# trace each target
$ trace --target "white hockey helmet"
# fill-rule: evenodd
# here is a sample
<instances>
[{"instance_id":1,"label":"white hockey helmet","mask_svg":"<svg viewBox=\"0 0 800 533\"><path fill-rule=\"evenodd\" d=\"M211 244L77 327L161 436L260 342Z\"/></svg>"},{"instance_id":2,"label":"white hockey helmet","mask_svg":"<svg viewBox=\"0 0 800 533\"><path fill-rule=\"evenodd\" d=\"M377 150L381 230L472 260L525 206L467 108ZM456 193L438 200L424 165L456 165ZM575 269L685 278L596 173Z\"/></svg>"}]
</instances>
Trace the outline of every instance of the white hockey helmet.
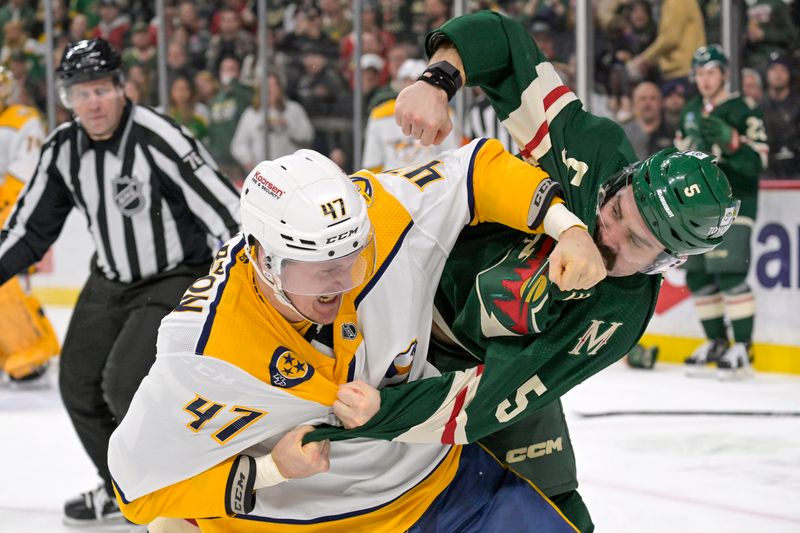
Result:
<instances>
[{"instance_id":1,"label":"white hockey helmet","mask_svg":"<svg viewBox=\"0 0 800 533\"><path fill-rule=\"evenodd\" d=\"M333 161L315 151L303 149L290 155L259 163L245 179L241 195L242 228L246 241L246 250L260 277L280 296L285 292L303 295L332 295L346 292L358 286L375 271L375 244L366 204L353 183ZM260 256L253 246L260 246L263 252Z\"/></svg>"}]
</instances>

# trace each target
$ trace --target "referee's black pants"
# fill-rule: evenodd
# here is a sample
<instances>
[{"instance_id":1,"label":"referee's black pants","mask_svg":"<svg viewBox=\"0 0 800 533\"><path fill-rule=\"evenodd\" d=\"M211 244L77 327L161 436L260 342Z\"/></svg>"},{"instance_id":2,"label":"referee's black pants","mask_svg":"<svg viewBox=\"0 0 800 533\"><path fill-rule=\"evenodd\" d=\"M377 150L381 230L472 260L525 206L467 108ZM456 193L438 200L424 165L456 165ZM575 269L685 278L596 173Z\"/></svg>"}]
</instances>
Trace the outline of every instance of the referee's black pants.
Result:
<instances>
[{"instance_id":1,"label":"referee's black pants","mask_svg":"<svg viewBox=\"0 0 800 533\"><path fill-rule=\"evenodd\" d=\"M161 321L178 303L182 294L197 278L207 274L210 262L204 265L180 265L174 269L133 283L124 283L108 280L100 273L93 270L79 297L68 328L60 359L59 388L67 411L83 445L105 483L108 494L113 495L107 460L109 437L126 413L133 396L155 360L157 332Z\"/></svg>"}]
</instances>

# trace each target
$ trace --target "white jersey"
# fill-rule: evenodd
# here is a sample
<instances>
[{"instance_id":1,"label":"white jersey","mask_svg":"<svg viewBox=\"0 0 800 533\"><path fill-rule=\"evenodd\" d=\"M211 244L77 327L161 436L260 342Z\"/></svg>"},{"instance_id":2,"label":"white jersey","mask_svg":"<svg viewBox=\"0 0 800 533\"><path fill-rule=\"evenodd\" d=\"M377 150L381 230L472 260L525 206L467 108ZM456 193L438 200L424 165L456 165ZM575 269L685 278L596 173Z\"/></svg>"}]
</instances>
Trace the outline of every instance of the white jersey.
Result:
<instances>
[{"instance_id":1,"label":"white jersey","mask_svg":"<svg viewBox=\"0 0 800 533\"><path fill-rule=\"evenodd\" d=\"M457 148L460 143L454 128L439 146L423 146L420 141L410 136L404 135L401 128L396 123L394 114L395 98L375 107L371 113L367 124L362 162L363 167L372 170L388 170L422 164L436 157L441 151Z\"/></svg>"},{"instance_id":2,"label":"white jersey","mask_svg":"<svg viewBox=\"0 0 800 533\"><path fill-rule=\"evenodd\" d=\"M0 114L0 180L5 180L5 176L9 175L23 184L28 182L34 174L40 151L45 136L44 127L39 113L33 108L21 105L12 105Z\"/></svg>"},{"instance_id":3,"label":"white jersey","mask_svg":"<svg viewBox=\"0 0 800 533\"><path fill-rule=\"evenodd\" d=\"M374 274L359 287L345 295L333 329L332 349L315 340L309 342L254 290L254 273L246 257L241 234L222 246L208 276L198 279L159 328L157 361L140 387L124 420L111 438L108 466L124 502L131 502L194 476L201 476L235 455L263 456L287 432L300 424L336 423L331 409L340 383L360 379L379 388L438 374L426 360L432 316L432 299L446 259L463 226L479 220L495 220L494 213L503 213L509 225L524 226L536 185L516 196L516 207L503 204L510 201L497 180L508 180L506 157L528 169L523 182L545 181L530 167L502 151L499 142L481 139L417 168L408 168L378 175L362 171L351 178L366 201L377 244L377 265ZM331 471L256 491L256 507L250 514L235 517L232 532L237 519L251 530L259 524L336 522L358 518L402 529L409 527L449 482L457 467L460 448L434 444L411 444L357 439L331 443ZM169 510L156 507L151 513L164 514Z\"/></svg>"}]
</instances>

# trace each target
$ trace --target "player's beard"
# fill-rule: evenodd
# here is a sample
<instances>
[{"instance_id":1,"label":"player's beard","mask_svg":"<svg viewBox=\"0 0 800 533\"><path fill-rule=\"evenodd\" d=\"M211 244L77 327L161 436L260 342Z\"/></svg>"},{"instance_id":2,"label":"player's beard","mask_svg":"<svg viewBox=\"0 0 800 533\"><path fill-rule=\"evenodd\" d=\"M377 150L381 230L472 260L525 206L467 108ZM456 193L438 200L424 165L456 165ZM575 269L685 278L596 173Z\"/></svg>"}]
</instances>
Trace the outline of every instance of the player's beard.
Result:
<instances>
[{"instance_id":1,"label":"player's beard","mask_svg":"<svg viewBox=\"0 0 800 533\"><path fill-rule=\"evenodd\" d=\"M617 260L617 253L602 242L602 221L598 226L593 235L593 239L603 259L606 270L610 272L613 270Z\"/></svg>"}]
</instances>

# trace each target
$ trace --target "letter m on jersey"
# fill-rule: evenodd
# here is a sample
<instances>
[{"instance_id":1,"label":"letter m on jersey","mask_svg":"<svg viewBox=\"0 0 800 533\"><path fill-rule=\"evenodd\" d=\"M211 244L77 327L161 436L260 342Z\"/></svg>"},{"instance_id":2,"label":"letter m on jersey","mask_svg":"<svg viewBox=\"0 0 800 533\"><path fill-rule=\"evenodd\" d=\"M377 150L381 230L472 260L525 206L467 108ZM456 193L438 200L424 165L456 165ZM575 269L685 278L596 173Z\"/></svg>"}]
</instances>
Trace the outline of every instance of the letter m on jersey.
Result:
<instances>
[{"instance_id":1,"label":"letter m on jersey","mask_svg":"<svg viewBox=\"0 0 800 533\"><path fill-rule=\"evenodd\" d=\"M569 354L574 355L595 355L611 338L617 330L624 323L620 322L612 322L607 327L604 321L598 320L592 320L590 325L580 338Z\"/></svg>"}]
</instances>

